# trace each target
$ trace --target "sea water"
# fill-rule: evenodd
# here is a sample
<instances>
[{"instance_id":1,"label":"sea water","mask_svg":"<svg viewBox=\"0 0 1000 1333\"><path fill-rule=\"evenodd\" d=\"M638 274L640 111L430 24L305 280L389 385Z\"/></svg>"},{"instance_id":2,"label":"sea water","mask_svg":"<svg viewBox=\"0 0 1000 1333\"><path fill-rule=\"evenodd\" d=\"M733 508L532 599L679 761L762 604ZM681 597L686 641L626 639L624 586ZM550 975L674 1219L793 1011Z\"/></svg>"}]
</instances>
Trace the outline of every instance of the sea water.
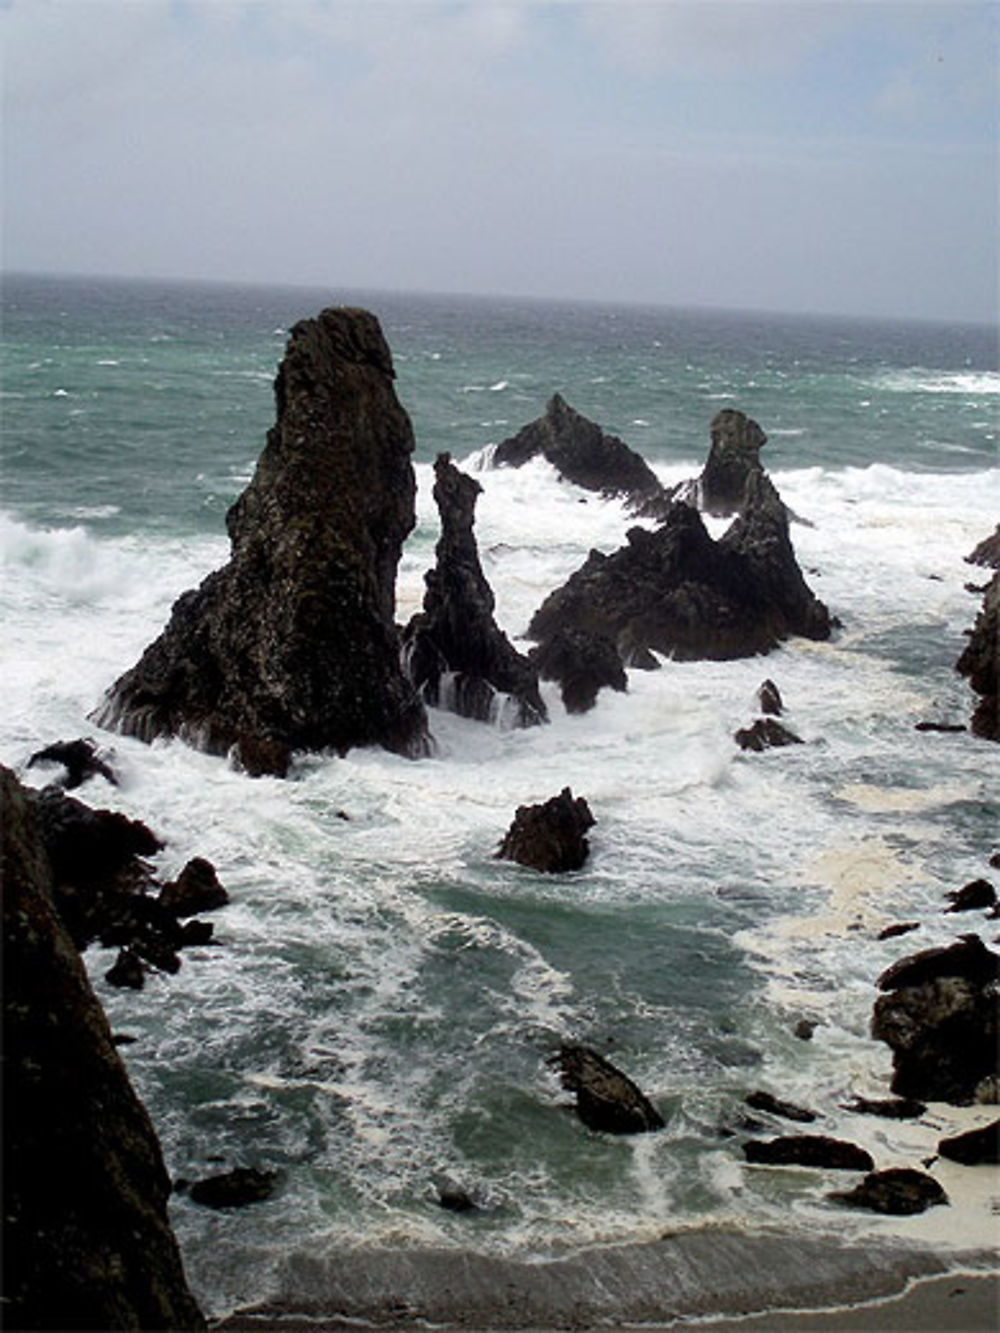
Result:
<instances>
[{"instance_id":1,"label":"sea water","mask_svg":"<svg viewBox=\"0 0 1000 1333\"><path fill-rule=\"evenodd\" d=\"M943 1133L992 1118L994 1109L933 1107L915 1124L871 1120L840 1109L853 1095L887 1096L891 1056L868 1036L876 976L896 957L994 923L942 914L946 892L985 872L998 832L997 749L967 733L917 733L917 721L965 722L974 698L954 669L986 575L963 559L1000 517L997 441L1000 379L990 330L599 305L12 277L4 289L1 760L37 787L54 775L25 762L43 744L89 734L114 753L119 788L95 778L79 795L147 822L166 840L156 870L168 879L196 854L212 860L233 901L214 916L217 944L185 951L179 975L152 975L141 994L117 992L103 980L115 952L91 947L87 966L115 1029L138 1039L121 1051L158 1131L171 1175L188 1179L247 1164L279 1172L276 1196L247 1209L217 1214L176 1195L171 1207L189 1275L205 1308L215 1314L263 1294L282 1255L332 1246L450 1246L521 1255L648 1238L695 1226L782 1227L970 1246L995 1237L996 1173L935 1165L953 1204L912 1219L871 1218L830 1204L835 1174L745 1166L740 1149L742 1097L760 1087L817 1111L815 1129L867 1145L879 1166L920 1165ZM828 644L792 640L767 657L630 672L628 693L603 692L592 713L568 717L553 686L543 686L551 724L518 732L430 710L435 757L411 762L377 750L299 757L289 780L250 779L178 742L143 743L96 731L87 714L166 623L173 599L227 559L224 511L248 481L274 412L271 384L292 323L341 302L373 308L393 349L399 397L415 422L418 521L399 566L397 618L418 610L439 527L430 491L434 455L445 450L482 484L475 531L501 625L519 645L532 611L595 549L614 551L633 522L622 506L564 482L540 459L519 470L490 468L491 447L540 414L554 391L641 452L667 485L698 474L719 407L744 409L769 435L762 458L796 521L791 536L809 584L843 624ZM665 1114L663 1133L619 1139L589 1133L570 1112L547 1060L565 1039L594 1045L634 1078ZM493 858L516 807L572 787L596 816L590 861L579 873L547 878ZM801 746L747 756L732 739L756 715L755 691L766 676L778 683ZM453 1216L437 1200L446 1183L467 1189L481 1210ZM920 921L918 933L879 942L880 929L897 920ZM793 1034L801 1018L818 1024L809 1043Z\"/></svg>"}]
</instances>

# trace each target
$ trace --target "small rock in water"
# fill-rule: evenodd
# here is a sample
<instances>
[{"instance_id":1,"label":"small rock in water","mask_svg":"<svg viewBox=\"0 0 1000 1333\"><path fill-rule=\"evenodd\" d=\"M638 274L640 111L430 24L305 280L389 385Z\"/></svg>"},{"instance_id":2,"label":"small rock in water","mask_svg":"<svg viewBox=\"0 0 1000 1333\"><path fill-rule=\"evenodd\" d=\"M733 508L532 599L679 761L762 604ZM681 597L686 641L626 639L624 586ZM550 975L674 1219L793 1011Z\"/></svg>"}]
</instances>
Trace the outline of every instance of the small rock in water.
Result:
<instances>
[{"instance_id":1,"label":"small rock in water","mask_svg":"<svg viewBox=\"0 0 1000 1333\"><path fill-rule=\"evenodd\" d=\"M920 928L920 922L907 922L893 924L884 928L877 936L877 940L885 940L905 934Z\"/></svg>"},{"instance_id":2,"label":"small rock in water","mask_svg":"<svg viewBox=\"0 0 1000 1333\"><path fill-rule=\"evenodd\" d=\"M176 917L186 918L224 906L229 902L229 895L219 881L214 866L204 858L195 857L186 864L177 879L164 885L158 896L159 903Z\"/></svg>"},{"instance_id":3,"label":"small rock in water","mask_svg":"<svg viewBox=\"0 0 1000 1333\"><path fill-rule=\"evenodd\" d=\"M941 1156L964 1165L1000 1165L1000 1119L985 1126L953 1137L940 1140L938 1144L938 1152Z\"/></svg>"},{"instance_id":4,"label":"small rock in water","mask_svg":"<svg viewBox=\"0 0 1000 1333\"><path fill-rule=\"evenodd\" d=\"M820 1168L871 1171L875 1165L869 1153L855 1144L821 1135L793 1135L773 1139L767 1142L749 1141L742 1146L749 1163L768 1165L797 1165Z\"/></svg>"},{"instance_id":5,"label":"small rock in water","mask_svg":"<svg viewBox=\"0 0 1000 1333\"><path fill-rule=\"evenodd\" d=\"M115 962L105 975L105 979L109 984L121 988L142 989L144 984L144 971L141 961L130 948L121 949Z\"/></svg>"},{"instance_id":6,"label":"small rock in water","mask_svg":"<svg viewBox=\"0 0 1000 1333\"><path fill-rule=\"evenodd\" d=\"M466 1190L458 1186L438 1186L438 1204L447 1211L458 1213L468 1213L480 1211L480 1207Z\"/></svg>"},{"instance_id":7,"label":"small rock in water","mask_svg":"<svg viewBox=\"0 0 1000 1333\"><path fill-rule=\"evenodd\" d=\"M873 1115L891 1119L915 1119L926 1113L928 1107L922 1101L909 1098L868 1099L857 1096L851 1103L842 1104L842 1109L852 1113Z\"/></svg>"},{"instance_id":8,"label":"small rock in water","mask_svg":"<svg viewBox=\"0 0 1000 1333\"><path fill-rule=\"evenodd\" d=\"M197 1181L190 1185L189 1196L195 1202L213 1208L222 1209L242 1206L268 1199L274 1191L277 1172L260 1170L253 1168L237 1168L231 1171Z\"/></svg>"},{"instance_id":9,"label":"small rock in water","mask_svg":"<svg viewBox=\"0 0 1000 1333\"><path fill-rule=\"evenodd\" d=\"M757 696L761 712L766 715L779 716L783 713L783 702L777 686L770 679L766 679L758 689Z\"/></svg>"},{"instance_id":10,"label":"small rock in water","mask_svg":"<svg viewBox=\"0 0 1000 1333\"><path fill-rule=\"evenodd\" d=\"M734 734L734 738L742 750L747 751L761 752L766 749L803 743L800 737L772 718L759 718L748 728L740 729Z\"/></svg>"},{"instance_id":11,"label":"small rock in water","mask_svg":"<svg viewBox=\"0 0 1000 1333\"><path fill-rule=\"evenodd\" d=\"M807 1109L779 1099L765 1091L758 1090L746 1096L745 1103L755 1110L768 1112L775 1115L798 1122L807 1123L815 1121L817 1117L815 1113Z\"/></svg>"},{"instance_id":12,"label":"small rock in water","mask_svg":"<svg viewBox=\"0 0 1000 1333\"><path fill-rule=\"evenodd\" d=\"M796 1024L793 1030L796 1037L801 1040L806 1041L812 1040L815 1030L818 1025L817 1020L801 1019Z\"/></svg>"},{"instance_id":13,"label":"small rock in water","mask_svg":"<svg viewBox=\"0 0 1000 1333\"><path fill-rule=\"evenodd\" d=\"M830 1193L827 1198L842 1204L892 1215L912 1215L925 1211L928 1207L949 1204L948 1196L938 1182L925 1173L910 1168L894 1168L868 1174L860 1185L849 1191Z\"/></svg>"},{"instance_id":14,"label":"small rock in water","mask_svg":"<svg viewBox=\"0 0 1000 1333\"><path fill-rule=\"evenodd\" d=\"M78 739L71 741L60 741L34 753L28 760L28 767L48 762L60 764L66 769L66 776L57 785L69 790L77 788L93 776L103 776L111 785L118 786L118 778L110 767L100 758L95 743L89 739Z\"/></svg>"},{"instance_id":15,"label":"small rock in water","mask_svg":"<svg viewBox=\"0 0 1000 1333\"><path fill-rule=\"evenodd\" d=\"M571 789L567 787L557 796L542 804L518 807L514 820L495 855L499 859L511 860L531 868L550 873L559 873L581 869L589 854L589 842L585 835L595 822L585 799L573 797Z\"/></svg>"},{"instance_id":16,"label":"small rock in water","mask_svg":"<svg viewBox=\"0 0 1000 1333\"><path fill-rule=\"evenodd\" d=\"M549 1062L559 1070L562 1087L576 1094L576 1110L581 1120L589 1129L618 1134L629 1134L654 1131L664 1128L663 1118L634 1082L599 1054L584 1046L567 1044Z\"/></svg>"},{"instance_id":17,"label":"small rock in water","mask_svg":"<svg viewBox=\"0 0 1000 1333\"><path fill-rule=\"evenodd\" d=\"M997 904L996 888L988 881L980 878L966 884L962 889L950 892L946 895L952 904L944 910L949 913L953 913L990 908Z\"/></svg>"}]
</instances>

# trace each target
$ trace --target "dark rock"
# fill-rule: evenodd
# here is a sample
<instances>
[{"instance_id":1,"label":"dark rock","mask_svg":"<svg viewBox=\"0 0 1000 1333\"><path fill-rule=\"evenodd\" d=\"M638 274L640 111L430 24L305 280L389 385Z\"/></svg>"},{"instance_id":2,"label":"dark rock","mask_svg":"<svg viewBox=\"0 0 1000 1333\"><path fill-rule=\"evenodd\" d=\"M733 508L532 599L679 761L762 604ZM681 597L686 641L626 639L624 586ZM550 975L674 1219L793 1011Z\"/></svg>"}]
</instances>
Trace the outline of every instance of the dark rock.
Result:
<instances>
[{"instance_id":1,"label":"dark rock","mask_svg":"<svg viewBox=\"0 0 1000 1333\"><path fill-rule=\"evenodd\" d=\"M988 862L991 868L1000 870L1000 852L994 852L990 857Z\"/></svg>"},{"instance_id":2,"label":"dark rock","mask_svg":"<svg viewBox=\"0 0 1000 1333\"><path fill-rule=\"evenodd\" d=\"M940 1140L937 1147L940 1156L965 1165L1000 1165L1000 1120L995 1120L991 1124L948 1138Z\"/></svg>"},{"instance_id":3,"label":"dark rock","mask_svg":"<svg viewBox=\"0 0 1000 1333\"><path fill-rule=\"evenodd\" d=\"M796 1037L801 1040L806 1041L812 1040L818 1021L806 1019L801 1019L796 1024L793 1030Z\"/></svg>"},{"instance_id":4,"label":"dark rock","mask_svg":"<svg viewBox=\"0 0 1000 1333\"><path fill-rule=\"evenodd\" d=\"M594 706L600 688L607 687L623 693L627 688L627 677L618 650L609 638L572 629L559 630L544 644L534 649L530 656L541 677L558 681L561 687L561 697L568 713L584 713Z\"/></svg>"},{"instance_id":5,"label":"dark rock","mask_svg":"<svg viewBox=\"0 0 1000 1333\"><path fill-rule=\"evenodd\" d=\"M842 1109L852 1113L867 1114L889 1119L915 1119L925 1114L928 1106L918 1100L905 1098L871 1099L856 1097L852 1102L843 1105Z\"/></svg>"},{"instance_id":6,"label":"dark rock","mask_svg":"<svg viewBox=\"0 0 1000 1333\"><path fill-rule=\"evenodd\" d=\"M877 939L881 941L900 936L904 934L909 933L920 928L920 922L906 922L904 923L895 923L886 927L878 934Z\"/></svg>"},{"instance_id":7,"label":"dark rock","mask_svg":"<svg viewBox=\"0 0 1000 1333\"><path fill-rule=\"evenodd\" d=\"M540 453L562 476L579 486L605 495L622 497L636 507L665 498L659 480L642 458L619 438L606 434L600 427L571 408L558 393L550 399L542 417L526 426L514 437L499 444L493 454L493 465L519 467Z\"/></svg>"},{"instance_id":8,"label":"dark rock","mask_svg":"<svg viewBox=\"0 0 1000 1333\"><path fill-rule=\"evenodd\" d=\"M783 702L777 686L770 679L766 679L759 688L757 694L760 709L763 714L771 716L780 716L783 712Z\"/></svg>"},{"instance_id":9,"label":"dark rock","mask_svg":"<svg viewBox=\"0 0 1000 1333\"><path fill-rule=\"evenodd\" d=\"M567 1043L550 1062L558 1070L562 1086L575 1094L577 1115L592 1130L618 1134L629 1134L654 1131L664 1128L664 1122L659 1113L634 1082L603 1057L587 1047Z\"/></svg>"},{"instance_id":10,"label":"dark rock","mask_svg":"<svg viewBox=\"0 0 1000 1333\"><path fill-rule=\"evenodd\" d=\"M926 721L922 721L915 724L915 730L919 732L960 733L967 731L965 724L952 724Z\"/></svg>"},{"instance_id":11,"label":"dark rock","mask_svg":"<svg viewBox=\"0 0 1000 1333\"><path fill-rule=\"evenodd\" d=\"M468 1213L480 1211L479 1206L467 1191L458 1186L439 1186L438 1191L438 1203L444 1210L456 1213Z\"/></svg>"},{"instance_id":12,"label":"dark rock","mask_svg":"<svg viewBox=\"0 0 1000 1333\"><path fill-rule=\"evenodd\" d=\"M539 693L537 668L516 650L494 621L495 598L482 570L473 529L475 503L482 490L478 482L455 467L447 453L436 457L434 495L441 516L442 532L436 548L436 566L425 575L426 589L422 612L412 618L403 635L404 661L408 677L427 703L482 721L492 720L505 695L513 702L515 725L526 726L547 721L547 711Z\"/></svg>"},{"instance_id":13,"label":"dark rock","mask_svg":"<svg viewBox=\"0 0 1000 1333\"><path fill-rule=\"evenodd\" d=\"M277 1172L265 1171L254 1168L237 1168L231 1171L193 1182L188 1189L188 1195L195 1202L214 1209L229 1209L267 1200L274 1192L277 1176Z\"/></svg>"},{"instance_id":14,"label":"dark rock","mask_svg":"<svg viewBox=\"0 0 1000 1333\"><path fill-rule=\"evenodd\" d=\"M133 1090L79 955L52 903L52 873L38 816L40 804L0 767L4 939L3 960L4 1058L3 1099L4 1151L4 1326L11 1329L200 1329L206 1326L186 1285L180 1255L167 1218L168 1178L153 1128Z\"/></svg>"},{"instance_id":15,"label":"dark rock","mask_svg":"<svg viewBox=\"0 0 1000 1333\"><path fill-rule=\"evenodd\" d=\"M953 913L990 908L997 904L997 895L994 886L984 879L977 879L968 883L961 889L948 893L947 897L951 900L951 905L944 910L949 913Z\"/></svg>"},{"instance_id":16,"label":"dark rock","mask_svg":"<svg viewBox=\"0 0 1000 1333\"><path fill-rule=\"evenodd\" d=\"M767 749L802 743L801 739L782 724L770 718L757 718L750 728L739 729L734 735L735 740L743 751L762 752Z\"/></svg>"},{"instance_id":17,"label":"dark rock","mask_svg":"<svg viewBox=\"0 0 1000 1333\"><path fill-rule=\"evenodd\" d=\"M93 776L102 776L112 785L118 785L118 780L114 772L99 756L95 743L89 739L80 739L72 741L55 743L33 754L28 761L28 768L43 763L58 763L66 769L66 776L57 784L65 789L75 789Z\"/></svg>"},{"instance_id":18,"label":"dark rock","mask_svg":"<svg viewBox=\"0 0 1000 1333\"><path fill-rule=\"evenodd\" d=\"M925 1173L910 1168L893 1168L867 1174L861 1184L849 1191L832 1193L827 1196L831 1200L845 1205L893 1215L911 1215L923 1212L930 1206L949 1204L948 1197L938 1182Z\"/></svg>"},{"instance_id":19,"label":"dark rock","mask_svg":"<svg viewBox=\"0 0 1000 1333\"><path fill-rule=\"evenodd\" d=\"M541 804L518 807L514 820L495 855L499 859L510 860L534 869L551 873L561 873L581 869L589 854L589 842L585 834L596 823L583 797L574 798L568 786L558 795Z\"/></svg>"},{"instance_id":20,"label":"dark rock","mask_svg":"<svg viewBox=\"0 0 1000 1333\"><path fill-rule=\"evenodd\" d=\"M983 539L965 559L967 563L990 568L1000 571L1000 524L998 524L993 534Z\"/></svg>"},{"instance_id":21,"label":"dark rock","mask_svg":"<svg viewBox=\"0 0 1000 1333\"><path fill-rule=\"evenodd\" d=\"M794 1121L804 1123L814 1122L817 1117L815 1113L809 1110L779 1099L766 1091L758 1090L746 1096L745 1103L754 1110L768 1112L774 1115Z\"/></svg>"},{"instance_id":22,"label":"dark rock","mask_svg":"<svg viewBox=\"0 0 1000 1333\"><path fill-rule=\"evenodd\" d=\"M143 988L145 977L145 970L137 954L129 948L121 949L115 962L105 975L105 979L110 985L120 988L128 988L139 990Z\"/></svg>"},{"instance_id":23,"label":"dark rock","mask_svg":"<svg viewBox=\"0 0 1000 1333\"><path fill-rule=\"evenodd\" d=\"M821 1168L871 1171L875 1165L868 1152L854 1144L822 1135L793 1135L773 1139L767 1142L749 1141L743 1145L744 1154L750 1163L769 1165L796 1165Z\"/></svg>"},{"instance_id":24,"label":"dark rock","mask_svg":"<svg viewBox=\"0 0 1000 1333\"><path fill-rule=\"evenodd\" d=\"M956 671L968 678L972 690L981 697L972 716L971 729L974 734L985 739L1000 741L1000 704L997 699L1000 688L1000 573L994 575L985 592L982 607L970 632L968 642L956 664Z\"/></svg>"},{"instance_id":25,"label":"dark rock","mask_svg":"<svg viewBox=\"0 0 1000 1333\"><path fill-rule=\"evenodd\" d=\"M876 1000L872 1022L872 1037L887 1042L893 1053L892 1091L901 1096L963 1104L971 1103L982 1080L998 1074L998 1025L996 983L1000 970L1000 957L988 950L976 936L967 936L951 947L927 950L894 964L879 979L879 988L886 992Z\"/></svg>"},{"instance_id":26,"label":"dark rock","mask_svg":"<svg viewBox=\"0 0 1000 1333\"><path fill-rule=\"evenodd\" d=\"M214 927L212 923L196 920L192 920L185 923L181 932L180 947L191 947L205 945L211 941L214 933Z\"/></svg>"},{"instance_id":27,"label":"dark rock","mask_svg":"<svg viewBox=\"0 0 1000 1333\"><path fill-rule=\"evenodd\" d=\"M285 772L289 752L379 745L409 756L427 753L426 715L401 668L394 617L395 575L403 541L414 525L413 434L409 419L394 394L392 358L376 319L366 311L338 308L294 325L275 383L277 416L251 482L226 515L233 550L228 564L178 600L165 631L112 687L94 718L100 723L147 741L175 734L214 754L231 752L252 772Z\"/></svg>"},{"instance_id":28,"label":"dark rock","mask_svg":"<svg viewBox=\"0 0 1000 1333\"><path fill-rule=\"evenodd\" d=\"M560 630L573 629L613 640L626 664L637 649L652 650L680 660L727 659L767 652L791 634L826 640L832 630L828 611L807 588L793 554L784 507L770 482L763 476L750 484L745 512L717 543L710 538L698 513L683 503L672 503L659 529L632 528L627 534L627 545L608 556L594 550L562 588L551 593L532 617L528 636L544 644Z\"/></svg>"},{"instance_id":29,"label":"dark rock","mask_svg":"<svg viewBox=\"0 0 1000 1333\"><path fill-rule=\"evenodd\" d=\"M716 414L711 423L711 445L708 458L698 483L699 507L712 515L723 516L741 513L745 506L748 484L751 477L764 474L758 453L768 439L757 423L736 409L723 409Z\"/></svg>"},{"instance_id":30,"label":"dark rock","mask_svg":"<svg viewBox=\"0 0 1000 1333\"><path fill-rule=\"evenodd\" d=\"M198 857L191 860L186 864L177 879L163 885L158 896L158 901L164 909L180 919L219 908L229 903L229 895L219 881L214 867L206 859Z\"/></svg>"}]
</instances>

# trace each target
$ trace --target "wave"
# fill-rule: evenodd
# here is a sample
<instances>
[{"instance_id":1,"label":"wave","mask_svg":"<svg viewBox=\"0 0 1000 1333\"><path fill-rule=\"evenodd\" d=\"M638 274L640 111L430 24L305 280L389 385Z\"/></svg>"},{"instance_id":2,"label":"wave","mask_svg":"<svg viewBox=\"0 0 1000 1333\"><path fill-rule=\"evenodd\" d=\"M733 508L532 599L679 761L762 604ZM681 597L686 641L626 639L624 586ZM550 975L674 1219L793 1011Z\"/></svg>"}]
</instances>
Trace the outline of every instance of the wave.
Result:
<instances>
[{"instance_id":1,"label":"wave","mask_svg":"<svg viewBox=\"0 0 1000 1333\"><path fill-rule=\"evenodd\" d=\"M906 370L886 372L869 381L873 386L884 391L906 393L959 394L975 397L1000 395L1000 372L990 371L958 371L946 372L913 368Z\"/></svg>"}]
</instances>

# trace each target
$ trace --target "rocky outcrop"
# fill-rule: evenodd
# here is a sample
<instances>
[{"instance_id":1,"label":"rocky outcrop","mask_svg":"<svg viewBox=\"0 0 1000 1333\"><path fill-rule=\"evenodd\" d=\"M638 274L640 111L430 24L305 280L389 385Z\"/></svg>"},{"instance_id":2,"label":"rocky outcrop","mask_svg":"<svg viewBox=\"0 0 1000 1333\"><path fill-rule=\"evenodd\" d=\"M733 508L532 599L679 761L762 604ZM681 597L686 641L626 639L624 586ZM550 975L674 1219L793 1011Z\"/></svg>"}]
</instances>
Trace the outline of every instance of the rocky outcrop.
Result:
<instances>
[{"instance_id":1,"label":"rocky outcrop","mask_svg":"<svg viewBox=\"0 0 1000 1333\"><path fill-rule=\"evenodd\" d=\"M646 461L619 438L605 433L600 426L575 411L558 393L550 399L542 417L522 428L517 435L498 444L491 459L495 467L518 467L540 454L566 479L584 488L606 496L623 498L637 509L665 499L663 488Z\"/></svg>"},{"instance_id":2,"label":"rocky outcrop","mask_svg":"<svg viewBox=\"0 0 1000 1333\"><path fill-rule=\"evenodd\" d=\"M852 1143L822 1135L792 1135L765 1141L749 1141L742 1145L747 1162L765 1165L798 1165L818 1168L871 1171L875 1164L867 1151Z\"/></svg>"},{"instance_id":3,"label":"rocky outcrop","mask_svg":"<svg viewBox=\"0 0 1000 1333\"><path fill-rule=\"evenodd\" d=\"M708 458L697 484L698 508L719 517L742 513L746 505L748 486L752 477L761 477L764 471L758 453L768 439L758 424L739 410L723 409L716 414L711 423L711 444Z\"/></svg>"},{"instance_id":4,"label":"rocky outcrop","mask_svg":"<svg viewBox=\"0 0 1000 1333\"><path fill-rule=\"evenodd\" d=\"M877 981L883 993L875 1003L871 1035L886 1042L893 1051L892 1091L900 1096L965 1104L974 1101L979 1085L1000 1072L998 1044L997 981L1000 976L1000 959L973 934L946 948L929 949L893 964Z\"/></svg>"},{"instance_id":5,"label":"rocky outcrop","mask_svg":"<svg viewBox=\"0 0 1000 1333\"><path fill-rule=\"evenodd\" d=\"M623 693L627 688L627 677L618 649L609 638L573 629L559 630L546 642L532 650L530 657L542 678L559 681L561 697L567 712L575 714L587 712L595 705L599 691L606 687Z\"/></svg>"},{"instance_id":6,"label":"rocky outcrop","mask_svg":"<svg viewBox=\"0 0 1000 1333\"><path fill-rule=\"evenodd\" d=\"M757 697L761 713L767 716L781 716L784 710L783 700L776 684L771 679L765 679L757 691Z\"/></svg>"},{"instance_id":7,"label":"rocky outcrop","mask_svg":"<svg viewBox=\"0 0 1000 1333\"><path fill-rule=\"evenodd\" d=\"M527 726L547 721L547 711L539 693L537 669L514 648L494 620L495 597L483 573L473 530L475 503L482 490L478 482L455 467L445 452L436 458L434 494L443 527L436 550L436 566L425 574L426 589L422 612L412 618L403 635L403 659L408 677L427 703L479 720L509 719L514 725Z\"/></svg>"},{"instance_id":8,"label":"rocky outcrop","mask_svg":"<svg viewBox=\"0 0 1000 1333\"><path fill-rule=\"evenodd\" d=\"M860 1184L850 1191L831 1193L828 1198L844 1205L892 1215L913 1215L925 1211L928 1207L949 1204L948 1196L939 1183L926 1173L908 1168L892 1168L867 1174Z\"/></svg>"},{"instance_id":9,"label":"rocky outcrop","mask_svg":"<svg viewBox=\"0 0 1000 1333\"><path fill-rule=\"evenodd\" d=\"M544 644L561 630L572 629L612 639L621 653L650 649L681 660L728 659L766 652L793 634L819 640L828 638L833 624L825 607L809 591L793 554L784 507L769 480L761 474L748 483L746 509L719 541L712 541L697 511L682 503L672 503L661 526L653 531L635 527L627 533L627 545L609 556L593 550L583 566L545 600L530 622L528 636Z\"/></svg>"},{"instance_id":10,"label":"rocky outcrop","mask_svg":"<svg viewBox=\"0 0 1000 1333\"><path fill-rule=\"evenodd\" d=\"M214 866L204 858L196 857L187 863L176 880L164 884L158 896L159 904L177 918L185 918L204 912L216 910L229 902L229 894L219 880Z\"/></svg>"},{"instance_id":11,"label":"rocky outcrop","mask_svg":"<svg viewBox=\"0 0 1000 1333\"><path fill-rule=\"evenodd\" d=\"M112 785L118 785L118 780L114 772L100 756L94 742L88 738L56 742L31 755L28 761L28 767L44 764L57 764L63 767L65 775L55 783L66 790L75 789L94 776L102 776Z\"/></svg>"},{"instance_id":12,"label":"rocky outcrop","mask_svg":"<svg viewBox=\"0 0 1000 1333\"><path fill-rule=\"evenodd\" d=\"M803 743L800 737L772 717L757 718L751 727L738 729L733 738L743 751L762 752L767 749Z\"/></svg>"},{"instance_id":13,"label":"rocky outcrop","mask_svg":"<svg viewBox=\"0 0 1000 1333\"><path fill-rule=\"evenodd\" d=\"M4 958L4 1325L12 1329L200 1329L206 1326L184 1279L180 1255L166 1216L170 1185L154 1130L129 1081L102 1010L90 986L78 952L52 903L52 873L33 802L8 771L0 768L0 801L2 805Z\"/></svg>"},{"instance_id":14,"label":"rocky outcrop","mask_svg":"<svg viewBox=\"0 0 1000 1333\"><path fill-rule=\"evenodd\" d=\"M588 1128L602 1132L618 1134L631 1134L655 1131L664 1128L664 1119L634 1082L598 1053L581 1045L565 1044L549 1063L558 1070L562 1086L575 1094L577 1114Z\"/></svg>"},{"instance_id":15,"label":"rocky outcrop","mask_svg":"<svg viewBox=\"0 0 1000 1333\"><path fill-rule=\"evenodd\" d=\"M985 739L1000 741L1000 611L1000 573L993 576L985 591L982 605L969 636L968 641L956 664L956 670L968 679L972 690L980 697L971 718L971 729L974 734Z\"/></svg>"},{"instance_id":16,"label":"rocky outcrop","mask_svg":"<svg viewBox=\"0 0 1000 1333\"><path fill-rule=\"evenodd\" d=\"M362 310L329 309L294 326L275 383L277 417L250 484L226 515L232 550L229 563L179 599L163 633L112 687L94 719L145 741L176 735L214 754L232 751L249 773L285 774L291 752L377 745L410 756L427 751L425 709L401 670L394 618L395 577L402 543L414 524L413 434L409 419L395 396L391 354L375 317Z\"/></svg>"},{"instance_id":17,"label":"rocky outcrop","mask_svg":"<svg viewBox=\"0 0 1000 1333\"><path fill-rule=\"evenodd\" d=\"M967 563L1000 571L1000 524L998 524L994 532L989 536L983 539L965 559Z\"/></svg>"},{"instance_id":18,"label":"rocky outcrop","mask_svg":"<svg viewBox=\"0 0 1000 1333\"><path fill-rule=\"evenodd\" d=\"M585 834L596 823L584 798L574 798L568 786L558 795L541 804L517 807L514 820L495 855L499 859L511 860L527 867L549 873L563 873L580 869L589 855L589 842Z\"/></svg>"}]
</instances>

